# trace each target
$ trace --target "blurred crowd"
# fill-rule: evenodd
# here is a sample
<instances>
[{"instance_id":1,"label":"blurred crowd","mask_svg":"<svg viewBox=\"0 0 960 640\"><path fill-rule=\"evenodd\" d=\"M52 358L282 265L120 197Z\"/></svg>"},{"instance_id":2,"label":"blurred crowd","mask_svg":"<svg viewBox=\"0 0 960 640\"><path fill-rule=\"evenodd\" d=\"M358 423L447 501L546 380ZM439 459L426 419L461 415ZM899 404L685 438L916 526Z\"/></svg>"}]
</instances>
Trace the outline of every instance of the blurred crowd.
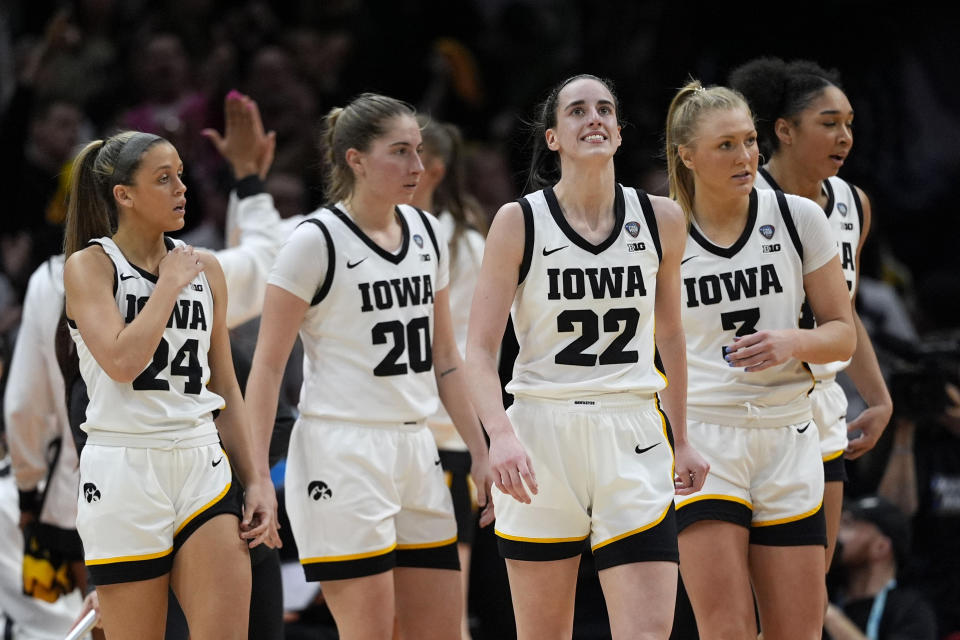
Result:
<instances>
[{"instance_id":1,"label":"blurred crowd","mask_svg":"<svg viewBox=\"0 0 960 640\"><path fill-rule=\"evenodd\" d=\"M664 2L622 2L606 8L575 0L479 0L465 1L297 0L281 3L204 0L37 0L5 3L0 8L0 176L4 193L0 223L0 362L8 362L20 321L20 308L30 274L49 257L61 252L67 172L79 145L125 128L161 134L175 145L183 158L188 192L187 226L179 237L212 250L224 246L225 213L232 180L229 168L200 132L209 127L223 130L223 96L234 87L257 100L266 128L277 133L276 159L265 184L283 218L310 211L321 204L322 155L317 135L320 115L368 89L408 100L422 112L460 126L465 135L468 187L488 213L522 193L528 117L545 90L559 78L581 70L612 78L626 110L625 148L617 162L618 180L662 194L666 185L660 148L667 96L692 73L707 83L723 83L732 64L761 53L813 58L840 69L856 113L856 144L843 176L865 188L874 204L874 230L864 251L859 299L860 314L875 343L895 403L894 418L875 450L849 465L848 495L855 499L881 493L910 520L907 530L885 527L891 517L881 516L877 530L898 544L897 572L901 584L913 585L934 608L941 637L960 637L960 350L955 241L959 222L951 214L960 181L960 146L945 141L960 140L960 88L947 80L960 45L948 21L930 25L913 16L862 18L866 40L843 37L829 50L821 44L816 17L800 15L784 32L750 19L724 38L711 34L719 9L708 9L694 19ZM851 552L854 542L842 536L830 592L838 602L867 555ZM477 621L489 606L482 589L473 589L476 637L502 637L502 620ZM482 566L496 554L482 536L477 541L475 582L504 580ZM860 508L861 519L874 523L872 510ZM510 617L508 599L497 615ZM595 637L584 622L580 637ZM851 397L850 416L862 407Z\"/></svg>"}]
</instances>

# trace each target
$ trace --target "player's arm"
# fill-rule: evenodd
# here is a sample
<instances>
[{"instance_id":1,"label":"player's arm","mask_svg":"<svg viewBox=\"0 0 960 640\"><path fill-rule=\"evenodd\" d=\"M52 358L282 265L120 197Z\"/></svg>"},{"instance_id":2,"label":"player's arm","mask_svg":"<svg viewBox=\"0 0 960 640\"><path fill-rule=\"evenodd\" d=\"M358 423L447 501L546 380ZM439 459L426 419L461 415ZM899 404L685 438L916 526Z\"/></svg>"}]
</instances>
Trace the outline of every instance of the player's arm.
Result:
<instances>
[{"instance_id":1,"label":"player's arm","mask_svg":"<svg viewBox=\"0 0 960 640\"><path fill-rule=\"evenodd\" d=\"M857 346L852 359L846 371L867 405L866 409L855 419L848 424L848 431L861 434L849 441L846 453L847 459L855 459L873 448L888 424L893 412L892 400L883 377L871 340L865 329L852 301L852 311L857 337ZM863 210L863 226L856 256L856 267L858 279L860 274L860 259L863 245L869 233L872 217L869 199L858 187L852 187L858 190Z\"/></svg>"},{"instance_id":2,"label":"player's arm","mask_svg":"<svg viewBox=\"0 0 960 640\"><path fill-rule=\"evenodd\" d=\"M538 491L534 471L528 455L517 437L504 409L497 366L497 354L504 333L509 312L517 288L524 248L525 230L522 210L518 203L509 203L500 208L490 228L471 308L467 345L467 365L471 397L483 426L490 438L490 464L497 488L522 502L529 503L530 499L524 484L534 493Z\"/></svg>"},{"instance_id":3,"label":"player's arm","mask_svg":"<svg viewBox=\"0 0 960 640\"><path fill-rule=\"evenodd\" d=\"M657 349L664 367L668 385L659 395L673 431L676 460L677 493L683 495L699 490L702 486L710 466L693 448L687 439L686 426L687 367L685 335L683 329L681 311L681 288L680 265L686 241L686 222L682 211L676 203L666 198L651 197L660 237L663 254L657 276L655 306L655 338Z\"/></svg>"},{"instance_id":4,"label":"player's arm","mask_svg":"<svg viewBox=\"0 0 960 640\"><path fill-rule=\"evenodd\" d=\"M241 537L249 541L251 548L263 542L272 547L280 547L280 540L277 531L277 509L276 494L270 477L266 452L257 452L250 423L235 374L226 324L227 288L222 269L213 254L201 253L214 301L213 309L214 313L208 359L211 371L208 387L224 399L225 405L216 420L221 439L244 488L245 502Z\"/></svg>"},{"instance_id":5,"label":"player's arm","mask_svg":"<svg viewBox=\"0 0 960 640\"><path fill-rule=\"evenodd\" d=\"M493 480L489 466L487 446L477 414L472 405L464 373L463 362L456 343L449 308L449 287L445 287L435 294L434 309L433 364L440 399L468 448L471 458L471 474L477 488L477 503L482 509L480 521L482 527L493 520L493 510L488 507L489 490Z\"/></svg>"},{"instance_id":6,"label":"player's arm","mask_svg":"<svg viewBox=\"0 0 960 640\"><path fill-rule=\"evenodd\" d=\"M101 247L94 245L74 253L67 259L64 269L67 316L75 322L87 347L102 369L116 382L132 382L151 360L161 338L179 293L205 266L191 247L178 247L168 252L160 263L158 281L146 304L131 323L126 324L117 306L113 291L115 270L112 262Z\"/></svg>"}]
</instances>

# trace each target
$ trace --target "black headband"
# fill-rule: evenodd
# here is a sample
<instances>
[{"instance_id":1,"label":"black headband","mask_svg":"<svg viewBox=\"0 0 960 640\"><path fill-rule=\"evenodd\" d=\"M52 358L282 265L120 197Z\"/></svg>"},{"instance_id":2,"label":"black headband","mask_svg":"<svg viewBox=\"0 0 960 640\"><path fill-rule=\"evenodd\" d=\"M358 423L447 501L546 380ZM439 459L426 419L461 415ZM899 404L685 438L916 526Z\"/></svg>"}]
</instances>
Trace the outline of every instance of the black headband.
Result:
<instances>
[{"instance_id":1,"label":"black headband","mask_svg":"<svg viewBox=\"0 0 960 640\"><path fill-rule=\"evenodd\" d=\"M115 165L114 176L121 176L128 180L132 172L131 170L139 161L141 156L148 147L158 140L163 140L163 137L148 133L137 132L130 137L121 149L118 155Z\"/></svg>"}]
</instances>

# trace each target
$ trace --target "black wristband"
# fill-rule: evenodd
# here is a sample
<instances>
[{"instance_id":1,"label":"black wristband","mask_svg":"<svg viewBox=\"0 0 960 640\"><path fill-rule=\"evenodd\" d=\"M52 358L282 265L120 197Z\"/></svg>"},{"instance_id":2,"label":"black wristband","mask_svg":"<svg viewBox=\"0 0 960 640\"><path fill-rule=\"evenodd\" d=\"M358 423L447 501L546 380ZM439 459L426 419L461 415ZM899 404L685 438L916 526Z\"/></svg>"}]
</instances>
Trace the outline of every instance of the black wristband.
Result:
<instances>
[{"instance_id":1,"label":"black wristband","mask_svg":"<svg viewBox=\"0 0 960 640\"><path fill-rule=\"evenodd\" d=\"M31 513L38 517L40 508L40 492L36 489L30 490L19 490L19 508L22 513Z\"/></svg>"},{"instance_id":2,"label":"black wristband","mask_svg":"<svg viewBox=\"0 0 960 640\"><path fill-rule=\"evenodd\" d=\"M265 188L263 182L257 174L251 174L237 181L236 188L237 197L241 199L259 194L265 192Z\"/></svg>"}]
</instances>

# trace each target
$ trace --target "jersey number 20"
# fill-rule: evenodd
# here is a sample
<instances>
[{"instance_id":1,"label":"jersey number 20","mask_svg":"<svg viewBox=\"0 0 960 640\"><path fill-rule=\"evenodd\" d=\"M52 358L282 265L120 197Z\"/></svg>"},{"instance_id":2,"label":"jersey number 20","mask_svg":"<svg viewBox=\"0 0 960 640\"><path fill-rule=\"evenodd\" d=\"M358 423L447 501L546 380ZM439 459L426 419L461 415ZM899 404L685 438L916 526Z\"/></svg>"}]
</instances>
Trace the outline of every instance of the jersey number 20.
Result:
<instances>
[{"instance_id":1,"label":"jersey number 20","mask_svg":"<svg viewBox=\"0 0 960 640\"><path fill-rule=\"evenodd\" d=\"M399 320L378 323L371 329L373 345L385 344L392 338L393 345L381 362L373 370L375 376L389 376L406 374L409 369L417 373L428 371L432 366L432 344L428 317L422 316L409 321L406 326ZM406 351L408 364L399 361Z\"/></svg>"}]
</instances>

